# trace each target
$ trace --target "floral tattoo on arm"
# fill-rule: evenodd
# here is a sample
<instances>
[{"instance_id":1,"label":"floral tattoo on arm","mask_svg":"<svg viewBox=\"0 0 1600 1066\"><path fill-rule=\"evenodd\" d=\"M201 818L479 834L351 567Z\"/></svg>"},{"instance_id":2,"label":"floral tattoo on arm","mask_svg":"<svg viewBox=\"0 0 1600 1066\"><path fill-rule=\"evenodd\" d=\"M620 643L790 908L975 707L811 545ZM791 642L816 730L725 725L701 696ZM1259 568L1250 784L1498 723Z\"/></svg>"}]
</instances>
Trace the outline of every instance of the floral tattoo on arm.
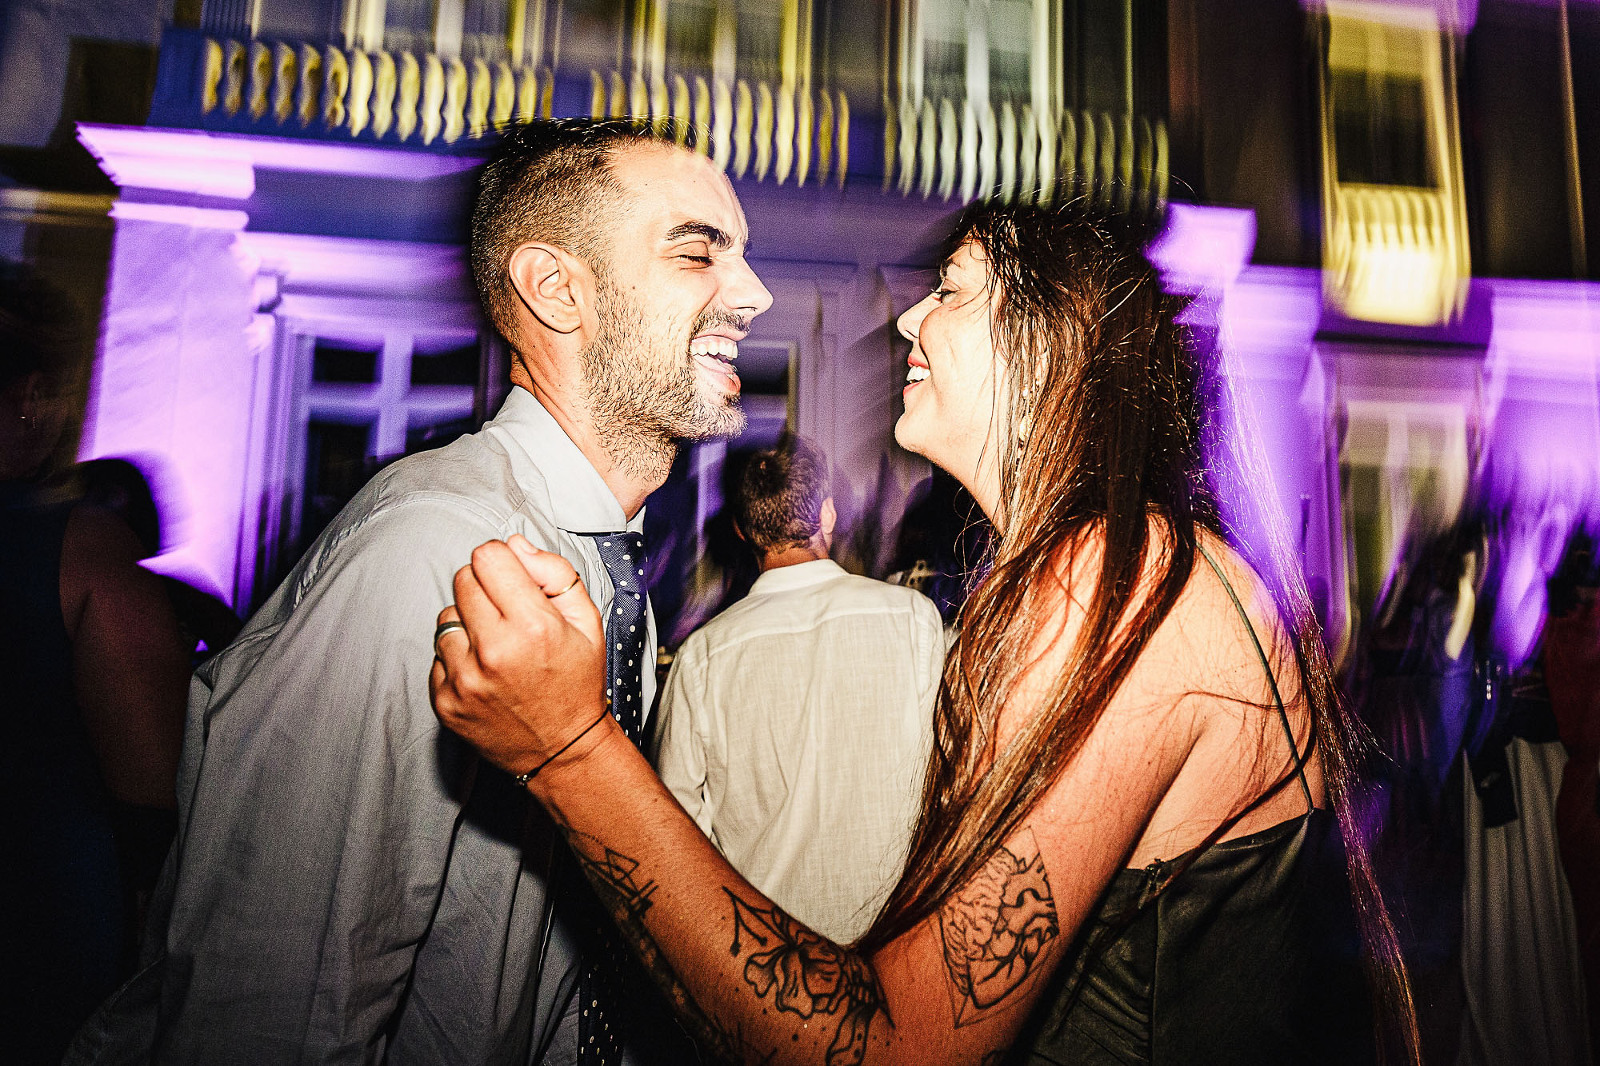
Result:
<instances>
[{"instance_id":1,"label":"floral tattoo on arm","mask_svg":"<svg viewBox=\"0 0 1600 1066\"><path fill-rule=\"evenodd\" d=\"M1059 935L1057 912L1039 850L1030 829L1011 841L1017 852L1002 845L972 880L942 905L938 914L956 1027L978 1021L988 1011L1000 1006L1023 985L1035 968L1044 948Z\"/></svg>"},{"instance_id":2,"label":"floral tattoo on arm","mask_svg":"<svg viewBox=\"0 0 1600 1066\"><path fill-rule=\"evenodd\" d=\"M887 1016L883 994L864 958L815 934L774 905L755 906L724 887L733 907L734 935L729 954L745 957L744 980L761 1000L771 997L776 1010L806 1019L820 1016L838 1021L827 1055L828 1066L855 1066L864 1060L871 1023L880 1012Z\"/></svg>"}]
</instances>

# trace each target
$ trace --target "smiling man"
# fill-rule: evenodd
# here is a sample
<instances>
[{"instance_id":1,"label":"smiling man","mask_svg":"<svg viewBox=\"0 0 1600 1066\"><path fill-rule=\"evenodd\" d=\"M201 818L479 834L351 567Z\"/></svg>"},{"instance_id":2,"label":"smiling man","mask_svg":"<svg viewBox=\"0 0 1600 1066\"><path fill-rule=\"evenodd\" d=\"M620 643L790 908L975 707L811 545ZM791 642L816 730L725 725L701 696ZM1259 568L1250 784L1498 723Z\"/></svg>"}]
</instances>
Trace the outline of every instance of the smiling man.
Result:
<instances>
[{"instance_id":1,"label":"smiling man","mask_svg":"<svg viewBox=\"0 0 1600 1066\"><path fill-rule=\"evenodd\" d=\"M643 501L667 477L678 441L738 432L737 344L772 298L745 262L746 221L728 180L708 161L624 123L555 122L512 131L485 168L472 221L472 267L487 313L512 348L510 397L482 431L386 468L338 516L232 646L205 666L193 686L179 787L180 833L155 903L145 969L82 1031L69 1061L192 1063L492 1063L660 1061L664 1045L623 1047L616 1034L641 1013L640 988L618 981L612 946L595 940L581 874L565 867L550 824L512 777L491 767L438 725L427 700L434 617L455 598L451 577L483 542L519 535L570 560L618 636L608 677L614 713L637 736L653 691L654 632L643 585Z\"/></svg>"}]
</instances>

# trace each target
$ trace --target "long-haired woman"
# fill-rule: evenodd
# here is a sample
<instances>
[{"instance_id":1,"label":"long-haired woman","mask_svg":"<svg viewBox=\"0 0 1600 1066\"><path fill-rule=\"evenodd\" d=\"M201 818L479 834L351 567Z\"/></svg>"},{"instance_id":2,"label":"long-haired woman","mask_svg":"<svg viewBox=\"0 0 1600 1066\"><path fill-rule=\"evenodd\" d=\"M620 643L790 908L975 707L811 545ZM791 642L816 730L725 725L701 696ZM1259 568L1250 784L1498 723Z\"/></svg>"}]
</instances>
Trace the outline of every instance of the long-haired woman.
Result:
<instances>
[{"instance_id":1,"label":"long-haired woman","mask_svg":"<svg viewBox=\"0 0 1600 1066\"><path fill-rule=\"evenodd\" d=\"M804 928L749 886L696 830L602 707L602 626L565 560L520 542L483 546L455 584L464 634L445 631L432 680L440 718L514 775L541 768L530 780L628 939L709 1048L732 1060L811 1063L1250 1063L1416 1061L1415 1029L1403 967L1347 803L1353 735L1337 701L1304 593L1279 553L1232 548L1209 464L1218 406L1199 357L1150 263L1111 227L1062 210L988 206L961 219L934 291L898 322L912 348L897 441L954 474L980 504L999 534L989 570L964 607L946 667L921 815L902 880L862 942L838 946Z\"/></svg>"}]
</instances>

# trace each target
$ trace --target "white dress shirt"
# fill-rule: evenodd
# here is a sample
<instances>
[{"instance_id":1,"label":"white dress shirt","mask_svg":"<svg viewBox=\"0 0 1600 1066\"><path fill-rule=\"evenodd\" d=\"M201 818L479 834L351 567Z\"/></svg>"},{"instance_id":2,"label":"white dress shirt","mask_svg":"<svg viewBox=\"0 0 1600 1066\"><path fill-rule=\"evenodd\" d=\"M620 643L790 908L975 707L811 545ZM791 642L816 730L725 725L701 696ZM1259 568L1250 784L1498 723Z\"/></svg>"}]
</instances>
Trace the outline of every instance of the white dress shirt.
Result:
<instances>
[{"instance_id":1,"label":"white dress shirt","mask_svg":"<svg viewBox=\"0 0 1600 1066\"><path fill-rule=\"evenodd\" d=\"M945 643L940 617L932 602L916 591L853 575L825 559L765 571L745 598L689 637L681 646L662 695L656 759L663 781L716 846L751 883L800 921L836 941L850 943L866 930L900 873L920 802Z\"/></svg>"}]
</instances>

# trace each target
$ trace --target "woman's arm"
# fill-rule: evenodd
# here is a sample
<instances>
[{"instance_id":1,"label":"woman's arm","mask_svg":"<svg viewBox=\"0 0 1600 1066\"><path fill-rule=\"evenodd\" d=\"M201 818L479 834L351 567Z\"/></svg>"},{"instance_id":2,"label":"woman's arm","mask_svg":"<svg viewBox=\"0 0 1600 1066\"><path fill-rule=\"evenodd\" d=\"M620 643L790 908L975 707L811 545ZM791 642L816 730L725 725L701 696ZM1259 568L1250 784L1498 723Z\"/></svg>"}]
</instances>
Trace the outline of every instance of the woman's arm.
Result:
<instances>
[{"instance_id":1,"label":"woman's arm","mask_svg":"<svg viewBox=\"0 0 1600 1066\"><path fill-rule=\"evenodd\" d=\"M732 1060L810 1063L986 1062L1008 1047L1081 922L1130 851L1190 747L1170 737L1171 711L1127 706L1102 728L1023 826L932 918L869 957L827 940L796 922L746 882L706 841L608 715L535 777L529 786L566 834L598 893L650 970L706 1044ZM543 594L567 587L575 575L560 557L495 543L481 547L456 580L457 604L468 633L446 635L432 677L435 705L443 721L512 773L528 771L597 719L604 642L598 616L585 596Z\"/></svg>"},{"instance_id":2,"label":"woman's arm","mask_svg":"<svg viewBox=\"0 0 1600 1066\"><path fill-rule=\"evenodd\" d=\"M109 792L117 800L139 806L166 809L175 808L175 781L183 728L190 650L184 647L170 600L157 577L138 565L142 549L132 530L116 515L92 506L77 506L70 515L63 543L59 584L64 616L72 646L75 694Z\"/></svg>"}]
</instances>

